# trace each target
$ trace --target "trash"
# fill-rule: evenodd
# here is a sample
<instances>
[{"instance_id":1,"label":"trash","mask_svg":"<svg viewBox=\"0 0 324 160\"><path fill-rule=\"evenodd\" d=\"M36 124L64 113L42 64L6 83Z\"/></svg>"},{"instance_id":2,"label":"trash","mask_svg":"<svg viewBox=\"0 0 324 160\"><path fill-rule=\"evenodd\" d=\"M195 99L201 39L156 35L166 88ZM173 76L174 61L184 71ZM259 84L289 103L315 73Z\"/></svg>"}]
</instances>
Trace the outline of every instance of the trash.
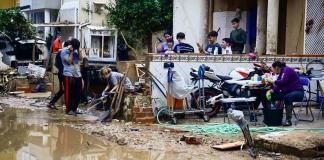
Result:
<instances>
[{"instance_id":1,"label":"trash","mask_svg":"<svg viewBox=\"0 0 324 160\"><path fill-rule=\"evenodd\" d=\"M201 144L201 140L193 136L187 136L183 135L180 139L180 141L184 141L186 144L190 144L197 145Z\"/></svg>"},{"instance_id":2,"label":"trash","mask_svg":"<svg viewBox=\"0 0 324 160\"><path fill-rule=\"evenodd\" d=\"M25 66L19 66L17 71L19 75L26 76L31 74L31 70L29 69Z\"/></svg>"},{"instance_id":3,"label":"trash","mask_svg":"<svg viewBox=\"0 0 324 160\"><path fill-rule=\"evenodd\" d=\"M132 128L129 130L134 131L139 131L139 129L137 128Z\"/></svg>"},{"instance_id":4,"label":"trash","mask_svg":"<svg viewBox=\"0 0 324 160\"><path fill-rule=\"evenodd\" d=\"M227 143L219 145L215 145L211 147L218 150L223 150L234 149L238 149L243 145L246 143L243 141L237 141L239 142Z\"/></svg>"},{"instance_id":5,"label":"trash","mask_svg":"<svg viewBox=\"0 0 324 160\"><path fill-rule=\"evenodd\" d=\"M46 70L46 69L33 64L29 64L28 67L28 68L31 72L30 75L34 76L36 78L43 78L45 74Z\"/></svg>"},{"instance_id":6,"label":"trash","mask_svg":"<svg viewBox=\"0 0 324 160\"><path fill-rule=\"evenodd\" d=\"M32 91L32 93L46 92L47 88L47 85L44 83L39 83Z\"/></svg>"},{"instance_id":7,"label":"trash","mask_svg":"<svg viewBox=\"0 0 324 160\"><path fill-rule=\"evenodd\" d=\"M124 138L120 138L117 140L117 144L122 145L127 145L126 139Z\"/></svg>"},{"instance_id":8,"label":"trash","mask_svg":"<svg viewBox=\"0 0 324 160\"><path fill-rule=\"evenodd\" d=\"M9 69L10 67L4 63L3 63L2 59L3 55L0 51L0 70L3 71Z\"/></svg>"}]
</instances>

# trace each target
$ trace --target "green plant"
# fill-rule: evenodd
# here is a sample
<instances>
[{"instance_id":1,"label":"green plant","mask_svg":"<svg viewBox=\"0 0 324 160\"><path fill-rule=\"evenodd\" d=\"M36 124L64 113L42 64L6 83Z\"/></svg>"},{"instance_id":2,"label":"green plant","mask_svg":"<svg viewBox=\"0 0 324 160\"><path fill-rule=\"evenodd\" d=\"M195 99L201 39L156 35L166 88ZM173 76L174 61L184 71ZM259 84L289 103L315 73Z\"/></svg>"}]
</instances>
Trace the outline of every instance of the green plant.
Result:
<instances>
[{"instance_id":1,"label":"green plant","mask_svg":"<svg viewBox=\"0 0 324 160\"><path fill-rule=\"evenodd\" d=\"M118 29L128 34L127 37L131 37L141 41L149 47L150 47L152 34L153 32L172 27L172 19L173 11L172 6L173 0L116 0L116 2L108 4L105 8L109 11L108 18L108 25L113 25Z\"/></svg>"},{"instance_id":2,"label":"green plant","mask_svg":"<svg viewBox=\"0 0 324 160\"><path fill-rule=\"evenodd\" d=\"M12 9L0 9L0 32L2 32L9 36L12 39L14 39L18 37L21 39L27 39L32 38L35 36L35 32L33 32L31 23L26 19L18 8L14 8Z\"/></svg>"}]
</instances>

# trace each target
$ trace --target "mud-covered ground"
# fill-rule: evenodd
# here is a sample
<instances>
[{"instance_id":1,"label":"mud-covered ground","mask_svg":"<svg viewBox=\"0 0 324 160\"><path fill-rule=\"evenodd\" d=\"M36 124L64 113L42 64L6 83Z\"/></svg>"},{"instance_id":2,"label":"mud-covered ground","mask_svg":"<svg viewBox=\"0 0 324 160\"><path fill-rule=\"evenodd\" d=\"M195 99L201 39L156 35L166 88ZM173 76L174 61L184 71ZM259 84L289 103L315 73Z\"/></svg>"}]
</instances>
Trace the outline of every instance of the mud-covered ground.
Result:
<instances>
[{"instance_id":1,"label":"mud-covered ground","mask_svg":"<svg viewBox=\"0 0 324 160\"><path fill-rule=\"evenodd\" d=\"M244 137L240 134L234 135L193 135L202 143L198 145L189 145L179 139L184 136L191 136L192 132L186 132L182 130L175 130L163 127L157 124L149 125L133 124L135 123L114 120L110 123L100 123L95 121L96 117L92 115L78 115L77 117L73 116L64 115L62 109L56 110L48 110L44 105L46 104L46 100L27 99L10 96L11 97L0 97L0 101L2 108L10 107L11 108L21 108L35 111L35 110L46 113L50 113L52 115L61 117L66 122L65 124L70 126L81 132L95 137L104 142L108 143L112 142L117 144L122 147L131 148L138 150L151 151L164 153L177 154L176 158L170 158L173 159L252 159L249 155L248 149L239 150L223 151L214 150L211 146L230 142L242 141ZM293 156L270 152L261 151L257 158L258 159L298 159ZM179 124L203 124L203 121L194 117L189 117L189 119L180 120ZM319 127L323 125L320 121L316 121L313 123L300 122L296 127L312 126ZM222 122L223 118L213 118L211 122Z\"/></svg>"}]
</instances>

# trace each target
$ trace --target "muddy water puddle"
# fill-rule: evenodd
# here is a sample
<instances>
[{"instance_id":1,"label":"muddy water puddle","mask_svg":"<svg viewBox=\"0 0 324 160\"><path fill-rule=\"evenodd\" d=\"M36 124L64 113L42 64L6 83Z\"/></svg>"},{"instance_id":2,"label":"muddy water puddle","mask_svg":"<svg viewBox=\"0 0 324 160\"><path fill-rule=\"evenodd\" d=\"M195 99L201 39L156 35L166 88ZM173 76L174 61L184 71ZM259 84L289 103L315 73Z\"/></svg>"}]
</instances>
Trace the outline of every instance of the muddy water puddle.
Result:
<instances>
[{"instance_id":1,"label":"muddy water puddle","mask_svg":"<svg viewBox=\"0 0 324 160\"><path fill-rule=\"evenodd\" d=\"M177 153L171 152L165 152L153 150L145 151L132 149L127 147L123 147L116 144L106 144L91 136L83 134L65 125L64 124L66 119L65 115L57 115L42 111L37 111L31 112L27 110L20 110L7 108L4 112L0 113L0 160L52 160L67 159L84 160L129 159L149 160L152 159L181 159Z\"/></svg>"}]
</instances>

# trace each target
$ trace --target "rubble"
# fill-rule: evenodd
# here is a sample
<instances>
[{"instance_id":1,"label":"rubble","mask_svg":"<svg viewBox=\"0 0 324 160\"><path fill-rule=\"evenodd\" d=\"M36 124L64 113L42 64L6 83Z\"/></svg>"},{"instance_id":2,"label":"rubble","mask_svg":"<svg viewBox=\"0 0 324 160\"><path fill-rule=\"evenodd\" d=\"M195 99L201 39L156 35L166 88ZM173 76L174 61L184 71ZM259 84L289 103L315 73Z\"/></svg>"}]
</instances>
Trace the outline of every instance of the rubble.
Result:
<instances>
[{"instance_id":1,"label":"rubble","mask_svg":"<svg viewBox=\"0 0 324 160\"><path fill-rule=\"evenodd\" d=\"M255 142L258 147L261 148L274 152L278 152L286 154L291 154L300 157L305 157L312 158L317 157L324 156L324 134L321 134L313 132L307 131L309 132L303 131L293 131L291 132L277 132L263 135L259 135L255 138Z\"/></svg>"}]
</instances>

